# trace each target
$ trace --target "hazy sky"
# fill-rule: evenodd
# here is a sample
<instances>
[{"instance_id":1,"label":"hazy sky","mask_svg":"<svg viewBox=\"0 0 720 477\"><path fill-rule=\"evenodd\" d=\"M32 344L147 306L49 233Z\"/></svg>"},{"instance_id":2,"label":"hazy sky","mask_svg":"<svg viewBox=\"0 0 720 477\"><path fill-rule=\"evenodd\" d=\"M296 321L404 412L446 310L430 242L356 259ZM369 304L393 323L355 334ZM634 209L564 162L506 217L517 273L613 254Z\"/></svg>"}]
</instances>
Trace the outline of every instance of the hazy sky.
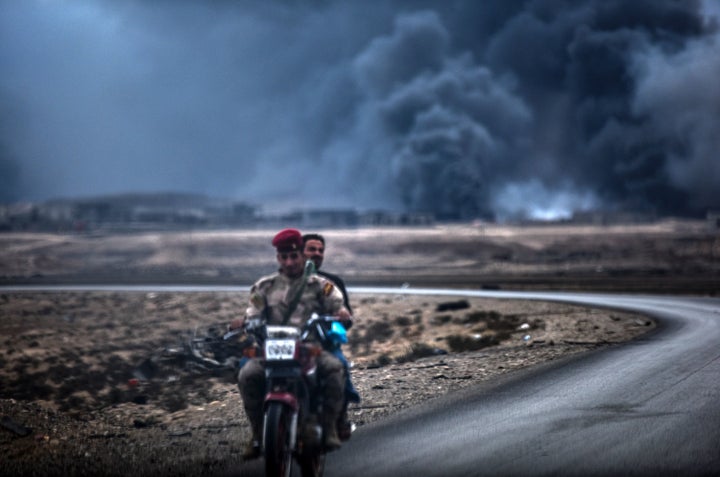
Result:
<instances>
[{"instance_id":1,"label":"hazy sky","mask_svg":"<svg viewBox=\"0 0 720 477\"><path fill-rule=\"evenodd\" d=\"M180 191L245 200L271 208L346 207L425 211L460 217L557 216L572 210L601 207L684 215L720 207L720 37L717 26L720 0L585 0L453 0L341 1L319 0L0 0L0 201L37 200L131 192Z\"/></svg>"}]
</instances>

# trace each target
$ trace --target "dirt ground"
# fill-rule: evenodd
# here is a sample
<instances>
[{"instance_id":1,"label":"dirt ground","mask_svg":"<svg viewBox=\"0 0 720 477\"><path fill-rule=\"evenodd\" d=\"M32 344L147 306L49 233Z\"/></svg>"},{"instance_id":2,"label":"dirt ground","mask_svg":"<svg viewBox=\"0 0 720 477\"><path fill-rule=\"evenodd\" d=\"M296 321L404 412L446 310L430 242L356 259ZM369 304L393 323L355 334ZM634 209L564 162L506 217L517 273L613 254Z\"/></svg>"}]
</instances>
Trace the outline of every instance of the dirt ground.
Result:
<instances>
[{"instance_id":1,"label":"dirt ground","mask_svg":"<svg viewBox=\"0 0 720 477\"><path fill-rule=\"evenodd\" d=\"M237 346L217 340L227 323L245 308L247 292L68 291L64 292L14 292L0 289L0 475L220 475L242 467L241 452L249 431L233 380ZM636 229L534 229L470 226L454 229L332 231L328 233L328 271L342 271L349 287L373 283L414 287L432 283L491 288L572 288L627 291L659 287L653 291L717 296L720 247L718 235L700 225L669 222ZM351 419L360 427L431 398L532 366L632 340L655 328L656 323L640 315L553 303L435 296L368 295L352 294L356 321L344 351L353 363L353 380L363 399L349 410ZM274 268L269 231L76 236L18 234L0 235L0 273L6 283L216 283L245 284ZM220 365L207 367L182 351L195 338Z\"/></svg>"}]
</instances>

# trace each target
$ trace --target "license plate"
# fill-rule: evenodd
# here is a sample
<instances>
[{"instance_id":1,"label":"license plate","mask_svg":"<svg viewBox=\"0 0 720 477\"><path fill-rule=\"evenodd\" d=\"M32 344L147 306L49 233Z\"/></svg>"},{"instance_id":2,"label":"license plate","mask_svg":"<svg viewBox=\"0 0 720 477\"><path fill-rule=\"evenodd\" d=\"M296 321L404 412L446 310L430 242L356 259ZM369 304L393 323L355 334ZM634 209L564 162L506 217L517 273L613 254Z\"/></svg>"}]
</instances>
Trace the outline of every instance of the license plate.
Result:
<instances>
[{"instance_id":1,"label":"license plate","mask_svg":"<svg viewBox=\"0 0 720 477\"><path fill-rule=\"evenodd\" d=\"M268 339L265 344L265 356L266 360L288 360L293 359L295 351L296 341L289 339Z\"/></svg>"}]
</instances>

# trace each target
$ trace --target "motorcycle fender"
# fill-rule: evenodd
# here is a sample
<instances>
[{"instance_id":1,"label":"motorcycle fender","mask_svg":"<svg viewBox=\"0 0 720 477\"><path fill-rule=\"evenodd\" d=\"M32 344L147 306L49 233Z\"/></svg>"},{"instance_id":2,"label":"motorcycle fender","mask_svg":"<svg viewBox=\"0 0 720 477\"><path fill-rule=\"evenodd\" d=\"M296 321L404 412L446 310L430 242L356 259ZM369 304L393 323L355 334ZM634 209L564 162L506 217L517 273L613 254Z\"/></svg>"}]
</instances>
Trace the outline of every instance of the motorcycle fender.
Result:
<instances>
[{"instance_id":1,"label":"motorcycle fender","mask_svg":"<svg viewBox=\"0 0 720 477\"><path fill-rule=\"evenodd\" d=\"M284 404L290 407L294 412L298 412L299 404L297 399L292 393L284 392L271 392L266 395L264 402L265 404L265 409L267 409L268 404L271 402L279 402Z\"/></svg>"}]
</instances>

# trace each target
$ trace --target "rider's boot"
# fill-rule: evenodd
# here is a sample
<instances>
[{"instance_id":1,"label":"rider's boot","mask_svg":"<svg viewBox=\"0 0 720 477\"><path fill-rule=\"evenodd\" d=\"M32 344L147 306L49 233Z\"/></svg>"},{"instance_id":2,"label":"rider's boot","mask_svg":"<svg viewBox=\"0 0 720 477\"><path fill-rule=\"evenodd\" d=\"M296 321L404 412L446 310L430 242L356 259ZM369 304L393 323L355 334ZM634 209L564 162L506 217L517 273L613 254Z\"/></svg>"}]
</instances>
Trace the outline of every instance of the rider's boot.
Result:
<instances>
[{"instance_id":1,"label":"rider's boot","mask_svg":"<svg viewBox=\"0 0 720 477\"><path fill-rule=\"evenodd\" d=\"M350 439L352 432L352 423L349 421L347 412L345 409L338 420L337 425L338 431L338 435L341 441L346 441Z\"/></svg>"},{"instance_id":2,"label":"rider's boot","mask_svg":"<svg viewBox=\"0 0 720 477\"><path fill-rule=\"evenodd\" d=\"M242 454L243 460L251 460L259 457L261 453L259 440L256 439L255 436L251 436L250 440L247 442Z\"/></svg>"},{"instance_id":3,"label":"rider's boot","mask_svg":"<svg viewBox=\"0 0 720 477\"><path fill-rule=\"evenodd\" d=\"M323 417L322 424L324 439L324 443L326 450L331 451L340 448L342 444L337 432L337 415L333 413L333 414L326 413Z\"/></svg>"},{"instance_id":4,"label":"rider's boot","mask_svg":"<svg viewBox=\"0 0 720 477\"><path fill-rule=\"evenodd\" d=\"M244 460L249 460L257 458L261 455L261 448L260 441L262 434L262 429L263 417L262 413L254 412L246 408L246 414L251 425L252 435L245 447L242 455Z\"/></svg>"},{"instance_id":5,"label":"rider's boot","mask_svg":"<svg viewBox=\"0 0 720 477\"><path fill-rule=\"evenodd\" d=\"M322 429L318 420L317 415L312 414L307 416L303 424L301 436L304 447L314 448L318 448L322 446Z\"/></svg>"}]
</instances>

